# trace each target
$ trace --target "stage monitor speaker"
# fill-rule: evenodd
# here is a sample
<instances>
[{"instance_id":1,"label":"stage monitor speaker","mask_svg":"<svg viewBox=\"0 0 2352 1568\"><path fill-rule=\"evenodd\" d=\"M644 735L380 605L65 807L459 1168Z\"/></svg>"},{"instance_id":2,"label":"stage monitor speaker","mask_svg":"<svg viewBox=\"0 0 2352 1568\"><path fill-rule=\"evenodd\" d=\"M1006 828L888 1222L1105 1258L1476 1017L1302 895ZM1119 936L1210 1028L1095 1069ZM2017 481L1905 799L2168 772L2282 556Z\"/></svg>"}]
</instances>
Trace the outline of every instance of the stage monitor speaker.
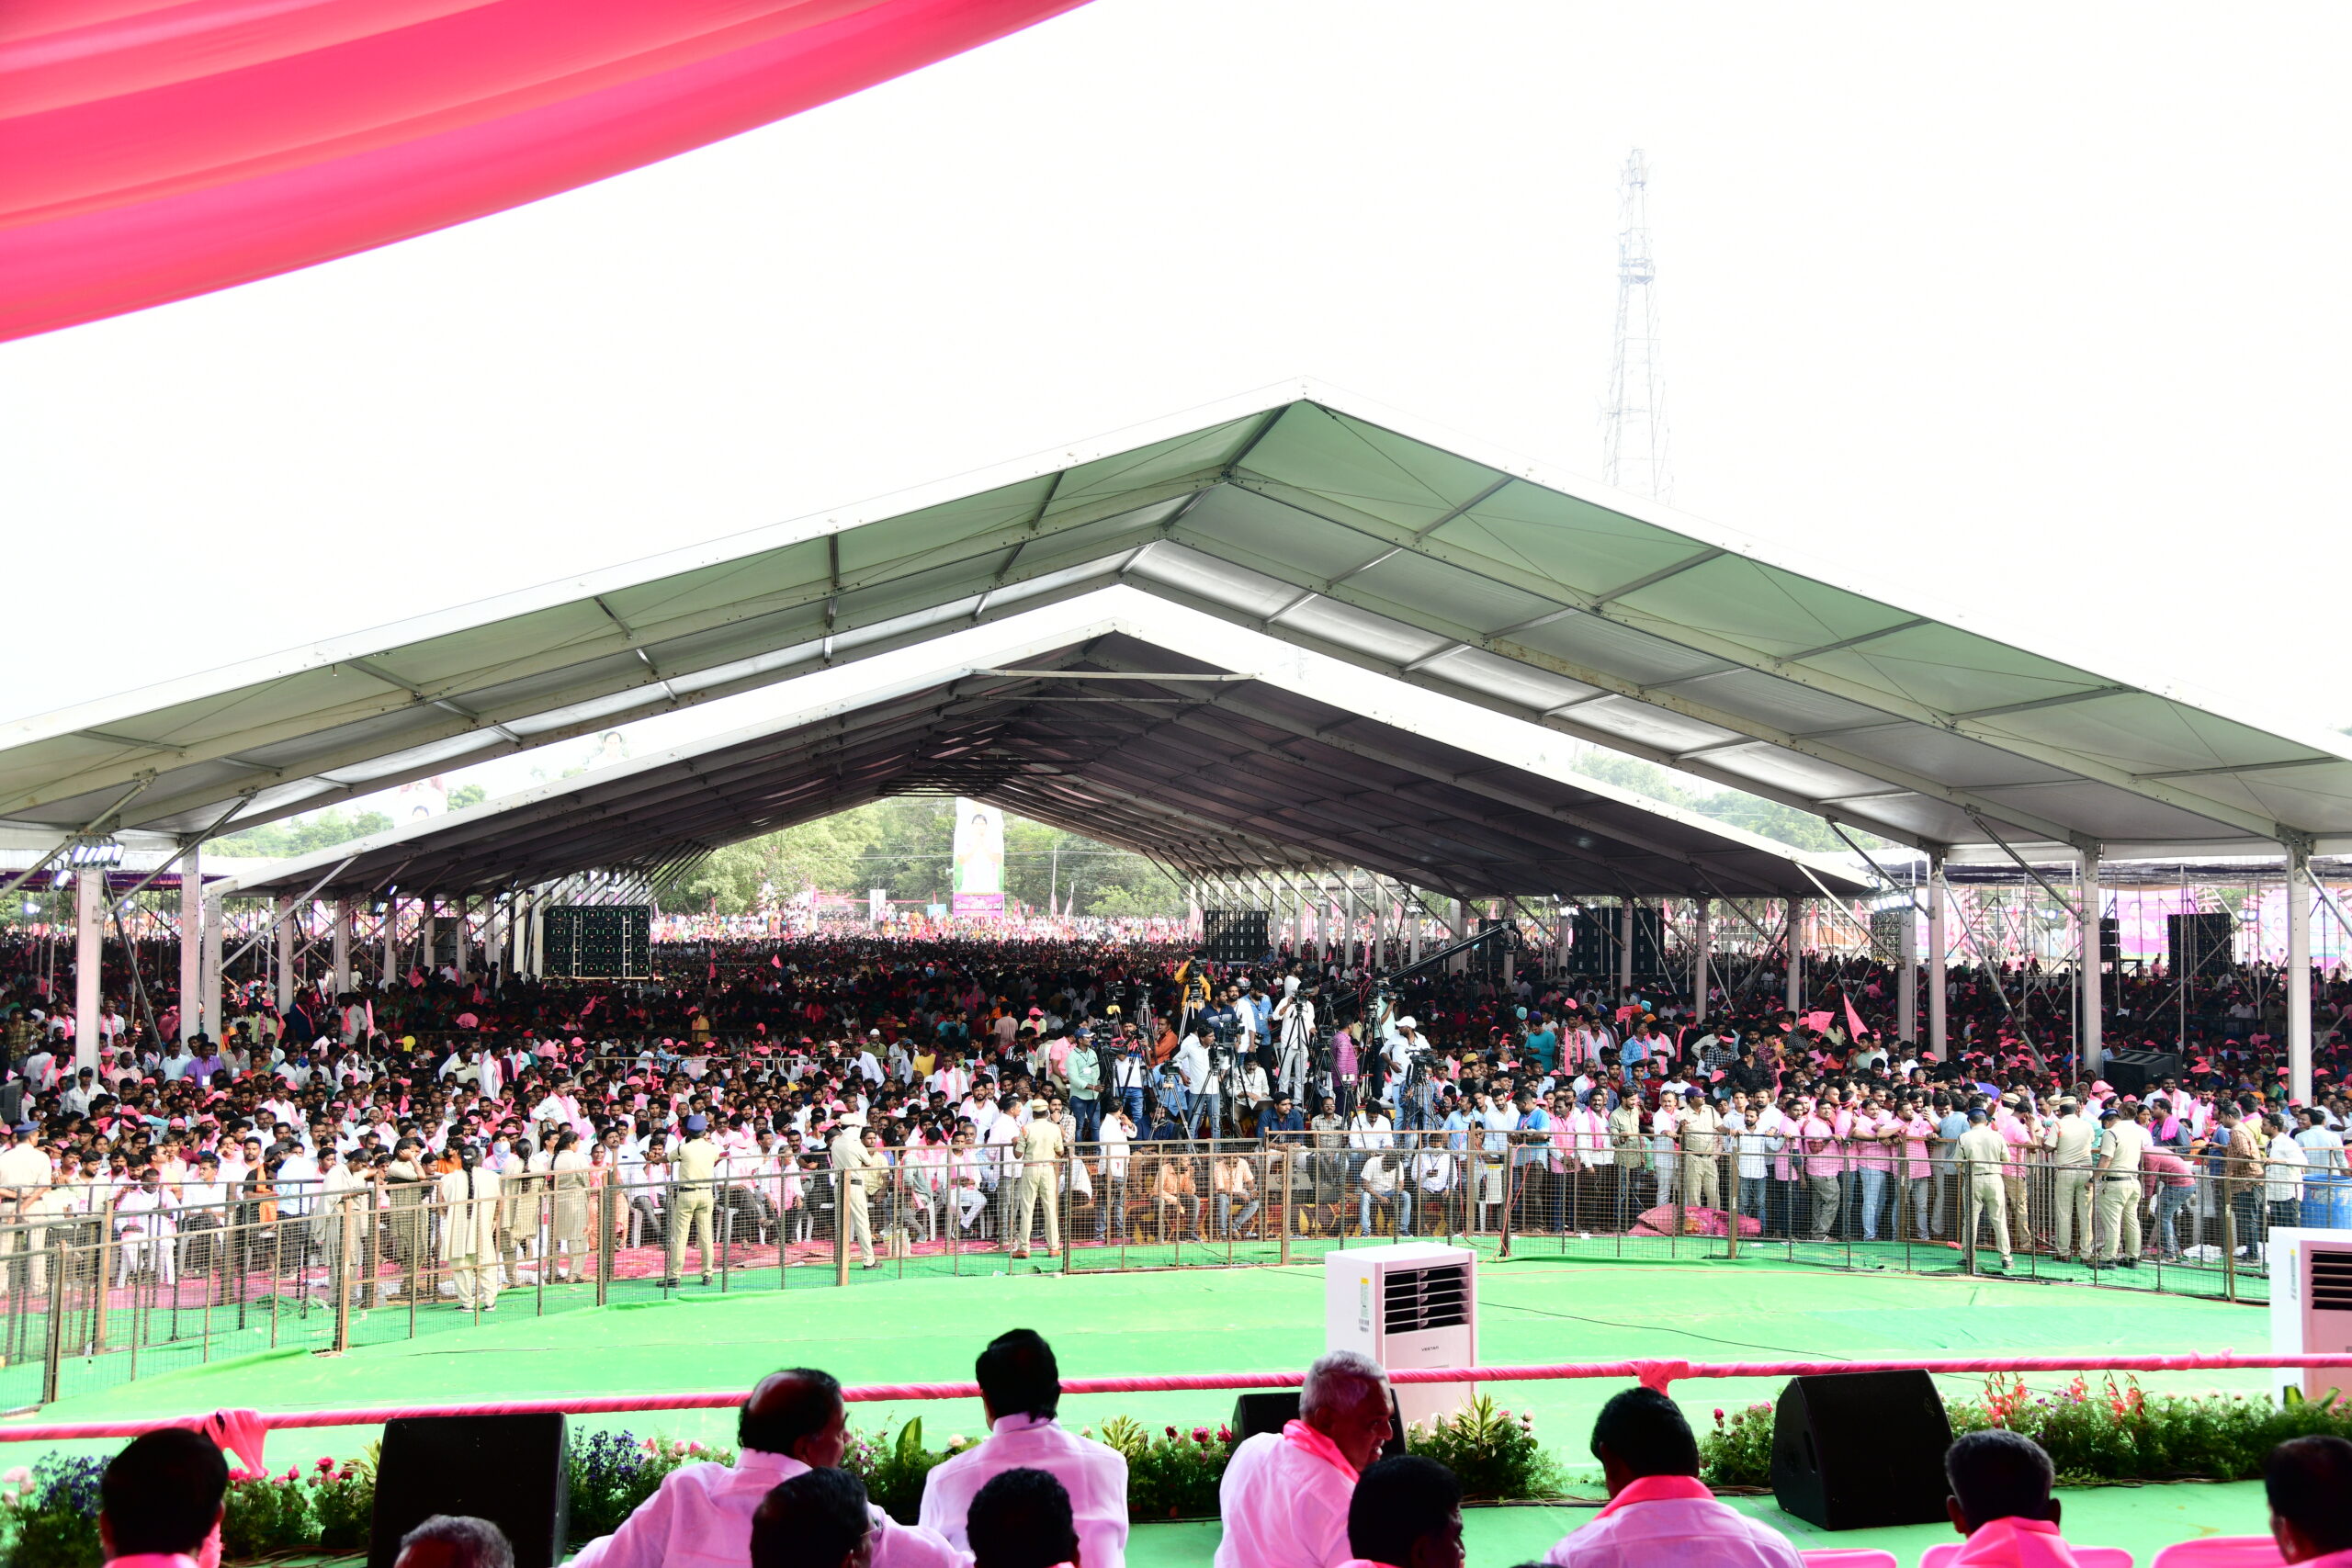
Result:
<instances>
[{"instance_id":1,"label":"stage monitor speaker","mask_svg":"<svg viewBox=\"0 0 2352 1568\"><path fill-rule=\"evenodd\" d=\"M2104 1053L2099 1075L2120 1093L2143 1097L2164 1078L2180 1077L2180 1057L2175 1053L2143 1049L2114 1049Z\"/></svg>"},{"instance_id":2,"label":"stage monitor speaker","mask_svg":"<svg viewBox=\"0 0 2352 1568\"><path fill-rule=\"evenodd\" d=\"M1230 1424L1235 1445L1259 1434L1280 1434L1288 1421L1299 1418L1302 1393L1295 1389L1241 1393L1237 1400ZM1393 1389L1390 1395L1392 1432L1383 1450L1383 1458L1406 1453L1403 1425Z\"/></svg>"},{"instance_id":3,"label":"stage monitor speaker","mask_svg":"<svg viewBox=\"0 0 2352 1568\"><path fill-rule=\"evenodd\" d=\"M24 1086L22 1078L13 1078L0 1084L0 1127L14 1128L25 1118Z\"/></svg>"},{"instance_id":4,"label":"stage monitor speaker","mask_svg":"<svg viewBox=\"0 0 2352 1568\"><path fill-rule=\"evenodd\" d=\"M2112 965L2120 964L2120 919L2115 917L2102 917L2099 921L2100 963Z\"/></svg>"},{"instance_id":5,"label":"stage monitor speaker","mask_svg":"<svg viewBox=\"0 0 2352 1568\"><path fill-rule=\"evenodd\" d=\"M565 1416L549 1414L394 1418L385 1424L378 1468L368 1568L394 1568L402 1536L434 1514L479 1517L498 1524L512 1544L515 1568L556 1568L567 1547L568 1461Z\"/></svg>"},{"instance_id":6,"label":"stage monitor speaker","mask_svg":"<svg viewBox=\"0 0 2352 1568\"><path fill-rule=\"evenodd\" d=\"M1942 1464L1952 1437L1944 1405L1931 1377L1924 1371L1891 1371L1800 1377L1790 1381L1777 1403L1770 1469L1776 1499L1781 1510L1823 1529L1835 1530L1945 1521L1948 1489Z\"/></svg>"}]
</instances>

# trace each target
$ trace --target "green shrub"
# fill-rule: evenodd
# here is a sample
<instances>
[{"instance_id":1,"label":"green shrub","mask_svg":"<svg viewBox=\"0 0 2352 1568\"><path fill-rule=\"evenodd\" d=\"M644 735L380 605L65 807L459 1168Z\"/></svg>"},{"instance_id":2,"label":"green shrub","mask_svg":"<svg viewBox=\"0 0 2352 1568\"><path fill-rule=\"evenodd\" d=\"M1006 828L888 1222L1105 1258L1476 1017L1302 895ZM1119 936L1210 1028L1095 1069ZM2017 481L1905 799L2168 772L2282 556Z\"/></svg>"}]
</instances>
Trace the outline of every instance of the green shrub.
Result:
<instances>
[{"instance_id":1,"label":"green shrub","mask_svg":"<svg viewBox=\"0 0 2352 1568\"><path fill-rule=\"evenodd\" d=\"M222 1555L226 1560L240 1561L314 1548L319 1539L311 1500L299 1469L290 1468L283 1476L268 1476L254 1480L232 1480L228 1489L221 1529Z\"/></svg>"},{"instance_id":2,"label":"green shrub","mask_svg":"<svg viewBox=\"0 0 2352 1568\"><path fill-rule=\"evenodd\" d=\"M368 1545L376 1481L373 1460L366 1458L341 1462L322 1457L308 1479L311 1514L316 1525L318 1548L329 1553L345 1553L362 1551Z\"/></svg>"},{"instance_id":3,"label":"green shrub","mask_svg":"<svg viewBox=\"0 0 2352 1568\"><path fill-rule=\"evenodd\" d=\"M96 1524L99 1508L98 1487L107 1461L97 1456L71 1457L47 1454L28 1469L11 1469L0 1495L0 1517L5 1517L10 1542L9 1568L98 1568L102 1559Z\"/></svg>"},{"instance_id":4,"label":"green shrub","mask_svg":"<svg viewBox=\"0 0 2352 1568\"><path fill-rule=\"evenodd\" d=\"M1186 1433L1170 1425L1156 1437L1133 1419L1120 1416L1105 1423L1099 1438L1127 1461L1129 1517L1136 1521L1216 1516L1219 1484L1235 1446L1230 1427L1194 1427Z\"/></svg>"},{"instance_id":5,"label":"green shrub","mask_svg":"<svg viewBox=\"0 0 2352 1568\"><path fill-rule=\"evenodd\" d=\"M637 1507L655 1493L664 1478L685 1464L707 1461L731 1464L736 1455L730 1450L706 1448L698 1442L665 1441L660 1438L639 1439L625 1430L593 1432L570 1445L568 1534L572 1544L579 1545L614 1532Z\"/></svg>"},{"instance_id":6,"label":"green shrub","mask_svg":"<svg viewBox=\"0 0 2352 1568\"><path fill-rule=\"evenodd\" d=\"M1532 1415L1498 1407L1492 1397L1481 1394L1456 1414L1413 1426L1407 1437L1409 1450L1446 1464L1460 1481L1465 1500L1499 1500L1560 1496L1566 1479L1559 1464L1536 1440Z\"/></svg>"},{"instance_id":7,"label":"green shrub","mask_svg":"<svg viewBox=\"0 0 2352 1568\"><path fill-rule=\"evenodd\" d=\"M971 1445L962 1437L952 1438L944 1450L933 1451L923 1447L922 1418L914 1417L906 1422L893 1440L885 1428L871 1438L854 1431L841 1466L865 1483L870 1501L901 1524L916 1524L925 1483L930 1471Z\"/></svg>"},{"instance_id":8,"label":"green shrub","mask_svg":"<svg viewBox=\"0 0 2352 1568\"><path fill-rule=\"evenodd\" d=\"M1721 1407L1714 1410L1712 1428L1702 1433L1700 1442L1702 1475L1708 1484L1718 1489L1736 1487L1763 1488L1770 1487L1774 1408L1770 1403L1756 1403L1727 1416Z\"/></svg>"}]
</instances>

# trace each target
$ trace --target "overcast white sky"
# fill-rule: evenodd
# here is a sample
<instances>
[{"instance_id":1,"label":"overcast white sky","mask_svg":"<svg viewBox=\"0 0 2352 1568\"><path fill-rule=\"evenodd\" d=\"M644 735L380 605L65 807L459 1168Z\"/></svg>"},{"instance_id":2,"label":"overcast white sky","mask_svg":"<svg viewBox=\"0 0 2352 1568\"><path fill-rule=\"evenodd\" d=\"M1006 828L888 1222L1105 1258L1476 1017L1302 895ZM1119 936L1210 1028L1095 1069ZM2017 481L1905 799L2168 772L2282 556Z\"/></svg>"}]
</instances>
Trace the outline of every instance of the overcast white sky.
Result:
<instances>
[{"instance_id":1,"label":"overcast white sky","mask_svg":"<svg viewBox=\"0 0 2352 1568\"><path fill-rule=\"evenodd\" d=\"M0 645L0 714L28 713L956 473L1303 373L1579 471L1596 471L1614 286L1615 174L1630 146L1648 152L1679 505L1750 534L2056 626L2124 677L2179 675L2329 726L2352 721L2337 629L2347 551L2340 434L2347 423L2346 17L2343 7L1623 6L1487 0L1099 0L1042 28L772 128L532 207L306 272L0 348L0 478L16 633Z\"/></svg>"}]
</instances>

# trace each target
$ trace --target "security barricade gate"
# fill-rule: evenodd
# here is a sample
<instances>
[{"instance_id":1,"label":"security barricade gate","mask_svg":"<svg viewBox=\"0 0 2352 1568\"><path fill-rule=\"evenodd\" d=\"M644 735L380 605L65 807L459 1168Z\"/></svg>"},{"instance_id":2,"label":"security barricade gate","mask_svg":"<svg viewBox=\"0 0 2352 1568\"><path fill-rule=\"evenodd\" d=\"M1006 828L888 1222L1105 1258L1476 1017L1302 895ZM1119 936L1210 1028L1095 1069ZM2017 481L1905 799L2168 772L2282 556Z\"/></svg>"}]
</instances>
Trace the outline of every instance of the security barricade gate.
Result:
<instances>
[{"instance_id":1,"label":"security barricade gate","mask_svg":"<svg viewBox=\"0 0 2352 1568\"><path fill-rule=\"evenodd\" d=\"M1628 1119L1613 1131L1443 1129L1306 1132L1259 1141L1096 1142L1029 1161L1006 1144L907 1150L877 1141L855 1168L835 1169L831 1152L728 1156L708 1183L682 1182L665 1164L507 1173L494 1183L458 1170L407 1183L249 1185L220 1203L171 1203L168 1190L61 1188L23 1222L0 1227L0 1405L25 1407L224 1356L289 1346L328 1351L465 1328L492 1314L541 1314L684 1294L820 1288L904 1277L1047 1269L1078 1271L1310 1263L1329 1249L1439 1238L1501 1259L1747 1259L1929 1273L1996 1270L2006 1239L2013 1274L2257 1302L2267 1300L2267 1233L2335 1212L2320 1202L2306 1216L2301 1184L2204 1173L2114 1179L2054 1166L2038 1149L1969 1173L1939 1155L1729 1132L1647 1133Z\"/></svg>"}]
</instances>

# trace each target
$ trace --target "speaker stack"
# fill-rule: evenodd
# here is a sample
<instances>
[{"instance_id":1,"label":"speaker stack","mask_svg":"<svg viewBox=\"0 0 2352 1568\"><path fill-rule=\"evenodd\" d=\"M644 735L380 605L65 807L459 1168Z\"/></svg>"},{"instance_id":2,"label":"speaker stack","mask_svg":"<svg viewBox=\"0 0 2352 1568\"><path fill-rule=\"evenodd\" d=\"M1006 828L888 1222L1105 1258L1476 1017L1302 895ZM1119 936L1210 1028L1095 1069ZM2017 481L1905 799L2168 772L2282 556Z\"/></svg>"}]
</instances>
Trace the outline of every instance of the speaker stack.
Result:
<instances>
[{"instance_id":1,"label":"speaker stack","mask_svg":"<svg viewBox=\"0 0 2352 1568\"><path fill-rule=\"evenodd\" d=\"M2174 1053L2144 1049L2117 1049L2104 1052L2100 1071L2101 1077L2120 1093L2143 1097L2165 1078L2180 1077L2180 1057Z\"/></svg>"},{"instance_id":2,"label":"speaker stack","mask_svg":"<svg viewBox=\"0 0 2352 1568\"><path fill-rule=\"evenodd\" d=\"M1204 946L1211 962L1225 964L1249 964L1261 961L1272 950L1268 929L1268 912L1262 909L1204 909L1203 916Z\"/></svg>"},{"instance_id":3,"label":"speaker stack","mask_svg":"<svg viewBox=\"0 0 2352 1568\"><path fill-rule=\"evenodd\" d=\"M2213 978L2224 977L2234 963L2233 945L2234 919L2224 912L2166 916L2167 953L2171 976L2177 981L2185 976Z\"/></svg>"}]
</instances>

